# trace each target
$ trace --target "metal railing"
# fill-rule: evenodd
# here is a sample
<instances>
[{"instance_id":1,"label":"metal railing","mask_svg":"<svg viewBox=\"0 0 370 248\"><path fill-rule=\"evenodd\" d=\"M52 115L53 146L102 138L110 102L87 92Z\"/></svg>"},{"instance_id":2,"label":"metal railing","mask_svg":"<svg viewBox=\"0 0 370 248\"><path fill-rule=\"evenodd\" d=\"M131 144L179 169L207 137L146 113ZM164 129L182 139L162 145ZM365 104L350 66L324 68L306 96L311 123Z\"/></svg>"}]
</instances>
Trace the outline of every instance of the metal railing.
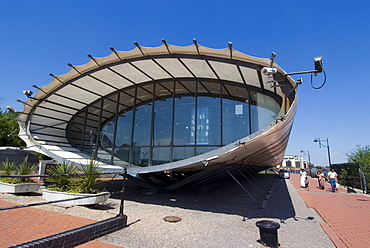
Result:
<instances>
[{"instance_id":1,"label":"metal railing","mask_svg":"<svg viewBox=\"0 0 370 248\"><path fill-rule=\"evenodd\" d=\"M362 177L348 176L339 176L339 183L347 187L347 189L354 191L354 189L363 190L361 191L365 194L370 193L368 185L370 181L370 177L365 177L367 176Z\"/></svg>"}]
</instances>

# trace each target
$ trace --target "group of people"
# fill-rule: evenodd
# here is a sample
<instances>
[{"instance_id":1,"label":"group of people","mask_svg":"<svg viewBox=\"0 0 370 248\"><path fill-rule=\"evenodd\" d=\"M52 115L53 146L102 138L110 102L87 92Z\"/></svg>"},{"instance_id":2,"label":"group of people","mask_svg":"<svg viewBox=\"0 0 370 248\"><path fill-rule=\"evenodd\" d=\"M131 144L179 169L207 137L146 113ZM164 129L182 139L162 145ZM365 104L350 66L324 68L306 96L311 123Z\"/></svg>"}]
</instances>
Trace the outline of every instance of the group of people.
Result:
<instances>
[{"instance_id":1,"label":"group of people","mask_svg":"<svg viewBox=\"0 0 370 248\"><path fill-rule=\"evenodd\" d=\"M319 188L323 190L325 189L325 180L329 181L330 183L332 192L335 192L338 188L338 176L334 169L331 169L327 176L321 171L317 171L316 176L317 174ZM309 190L309 181L307 176L307 172L303 169L301 169L300 176L300 185L307 190Z\"/></svg>"}]
</instances>

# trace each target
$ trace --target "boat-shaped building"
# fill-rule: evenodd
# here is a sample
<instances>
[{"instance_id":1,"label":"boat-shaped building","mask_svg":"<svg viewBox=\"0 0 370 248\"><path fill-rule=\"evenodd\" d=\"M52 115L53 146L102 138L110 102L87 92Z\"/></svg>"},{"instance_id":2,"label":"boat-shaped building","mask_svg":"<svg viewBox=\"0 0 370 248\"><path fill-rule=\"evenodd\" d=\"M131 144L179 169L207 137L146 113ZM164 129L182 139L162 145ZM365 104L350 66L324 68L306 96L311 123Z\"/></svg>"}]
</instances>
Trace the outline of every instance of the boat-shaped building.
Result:
<instances>
[{"instance_id":1,"label":"boat-shaped building","mask_svg":"<svg viewBox=\"0 0 370 248\"><path fill-rule=\"evenodd\" d=\"M89 55L90 60L87 64L76 66L68 64L72 69L64 75L53 76L52 82L43 87L33 86L38 89L35 95L24 102L24 111L18 118L20 129L19 135L26 143L29 149L45 154L58 161L67 161L77 163L87 163L91 157L98 160L106 171L119 174L126 167L129 174L136 174L141 179L154 184L161 184L170 189L201 181L212 180L225 174L225 168L235 167L252 168L259 171L282 163L292 126L297 104L296 82L291 78L275 63L273 58L258 58L244 54L232 48L231 43L226 49L214 49L201 46L195 40L193 45L183 47L171 45L164 41L162 46L150 48L141 46L135 42L136 48L130 51L117 51L111 47L111 54L106 57L96 58Z\"/></svg>"}]
</instances>

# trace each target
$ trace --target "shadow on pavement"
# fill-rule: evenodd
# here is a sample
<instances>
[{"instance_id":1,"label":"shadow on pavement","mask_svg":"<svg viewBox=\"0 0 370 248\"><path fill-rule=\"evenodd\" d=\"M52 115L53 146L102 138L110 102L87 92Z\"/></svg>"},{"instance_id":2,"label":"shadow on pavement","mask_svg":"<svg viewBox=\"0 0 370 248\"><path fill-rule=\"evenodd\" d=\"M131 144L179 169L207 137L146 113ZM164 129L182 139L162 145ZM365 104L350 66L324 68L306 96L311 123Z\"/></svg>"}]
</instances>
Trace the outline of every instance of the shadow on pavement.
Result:
<instances>
[{"instance_id":1,"label":"shadow on pavement","mask_svg":"<svg viewBox=\"0 0 370 248\"><path fill-rule=\"evenodd\" d=\"M273 218L280 219L282 223L285 219L295 218L296 213L287 186L287 181L284 179L276 178L276 175L270 175L266 174L254 179L250 178L251 183L244 178L238 178L243 187L252 195L255 201L231 178L219 181L191 187L173 192L169 193L157 193L150 196L143 195L143 188L129 181L127 182L126 187L125 200L136 202L174 207L186 209L219 213L238 215L244 219L261 218ZM269 184L275 182L264 209L260 208L265 199L269 190ZM120 198L119 194L111 197L114 198ZM121 181L116 184L122 185Z\"/></svg>"}]
</instances>

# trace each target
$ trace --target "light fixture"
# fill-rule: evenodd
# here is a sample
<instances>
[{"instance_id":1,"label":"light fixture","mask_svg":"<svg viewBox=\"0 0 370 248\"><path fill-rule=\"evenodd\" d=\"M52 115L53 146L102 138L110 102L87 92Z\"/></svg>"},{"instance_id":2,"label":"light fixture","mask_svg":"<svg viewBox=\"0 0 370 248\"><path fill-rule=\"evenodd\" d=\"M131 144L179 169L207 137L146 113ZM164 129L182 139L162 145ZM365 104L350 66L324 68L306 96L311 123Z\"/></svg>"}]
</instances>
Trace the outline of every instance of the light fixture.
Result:
<instances>
[{"instance_id":1,"label":"light fixture","mask_svg":"<svg viewBox=\"0 0 370 248\"><path fill-rule=\"evenodd\" d=\"M271 61L273 61L276 56L276 53L274 52L272 52L270 58Z\"/></svg>"},{"instance_id":2,"label":"light fixture","mask_svg":"<svg viewBox=\"0 0 370 248\"><path fill-rule=\"evenodd\" d=\"M299 151L304 154L302 155L308 155L309 165L311 164L310 155L309 150L306 151L304 150ZM314 142L316 142L315 140Z\"/></svg>"},{"instance_id":3,"label":"light fixture","mask_svg":"<svg viewBox=\"0 0 370 248\"><path fill-rule=\"evenodd\" d=\"M316 73L321 73L323 71L322 60L322 56L316 56L318 57L314 57L314 64L315 70L318 72Z\"/></svg>"},{"instance_id":4,"label":"light fixture","mask_svg":"<svg viewBox=\"0 0 370 248\"><path fill-rule=\"evenodd\" d=\"M329 163L330 168L331 166L331 159L330 155L329 142L327 137L326 140L323 140L319 138L316 138L312 141L314 142L318 142L319 144L319 148L323 147L327 148L328 157ZM326 145L322 144L322 142L326 142Z\"/></svg>"},{"instance_id":5,"label":"light fixture","mask_svg":"<svg viewBox=\"0 0 370 248\"><path fill-rule=\"evenodd\" d=\"M33 93L32 91L26 90L22 92L29 98L31 98Z\"/></svg>"},{"instance_id":6,"label":"light fixture","mask_svg":"<svg viewBox=\"0 0 370 248\"><path fill-rule=\"evenodd\" d=\"M316 75L318 73L320 73L324 71L323 69L322 62L322 56L316 56L318 57L314 57L314 64L315 70L307 71L295 72L291 73L287 73L286 76L302 74L313 73Z\"/></svg>"},{"instance_id":7,"label":"light fixture","mask_svg":"<svg viewBox=\"0 0 370 248\"><path fill-rule=\"evenodd\" d=\"M232 42L228 42L228 47L231 49L233 45Z\"/></svg>"},{"instance_id":8,"label":"light fixture","mask_svg":"<svg viewBox=\"0 0 370 248\"><path fill-rule=\"evenodd\" d=\"M15 113L16 111L13 107L9 106L7 106L7 110L11 113Z\"/></svg>"}]
</instances>

